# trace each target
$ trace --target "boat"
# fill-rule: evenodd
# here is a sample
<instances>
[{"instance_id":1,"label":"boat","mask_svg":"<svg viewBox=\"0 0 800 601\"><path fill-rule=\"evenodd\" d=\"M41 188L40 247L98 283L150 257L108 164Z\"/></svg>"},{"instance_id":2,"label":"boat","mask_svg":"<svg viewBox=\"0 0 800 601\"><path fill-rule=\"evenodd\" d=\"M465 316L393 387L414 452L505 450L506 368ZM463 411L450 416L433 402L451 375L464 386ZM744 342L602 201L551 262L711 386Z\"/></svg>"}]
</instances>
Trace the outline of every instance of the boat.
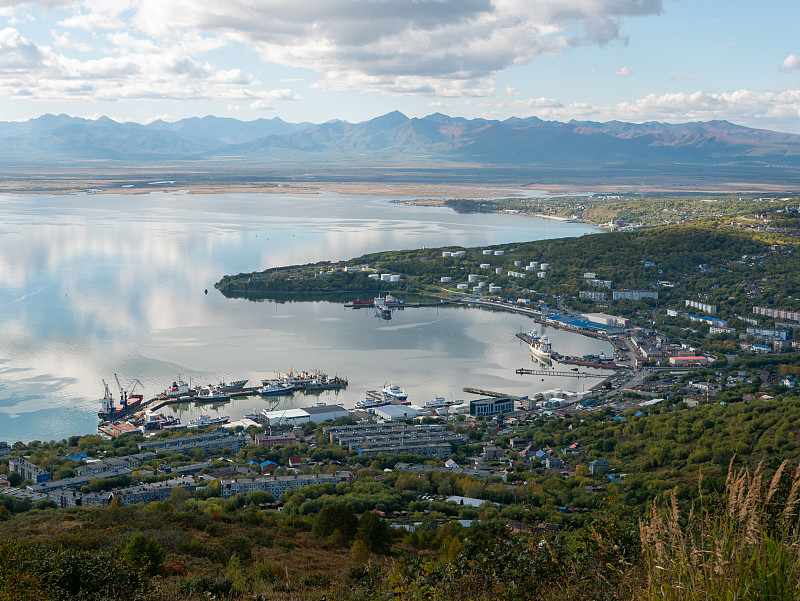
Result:
<instances>
[{"instance_id":1,"label":"boat","mask_svg":"<svg viewBox=\"0 0 800 601\"><path fill-rule=\"evenodd\" d=\"M391 309L386 305L382 303L378 303L376 298L376 302L374 305L375 315L383 319L387 320L391 319Z\"/></svg>"},{"instance_id":2,"label":"boat","mask_svg":"<svg viewBox=\"0 0 800 601\"><path fill-rule=\"evenodd\" d=\"M258 389L258 394L262 396L277 395L290 395L296 387L289 383L279 383L271 382Z\"/></svg>"},{"instance_id":3,"label":"boat","mask_svg":"<svg viewBox=\"0 0 800 601\"><path fill-rule=\"evenodd\" d=\"M433 400L429 401L424 404L423 408L429 409L449 407L455 405L463 403L463 400L446 400L443 396L436 395Z\"/></svg>"},{"instance_id":4,"label":"boat","mask_svg":"<svg viewBox=\"0 0 800 601\"><path fill-rule=\"evenodd\" d=\"M223 381L219 383L218 387L222 393L235 393L240 392L248 381L247 379L243 380L239 380L228 383Z\"/></svg>"},{"instance_id":5,"label":"boat","mask_svg":"<svg viewBox=\"0 0 800 601\"><path fill-rule=\"evenodd\" d=\"M552 349L551 344L547 336L539 337L537 333L536 337L532 336L532 341L530 344L530 352L531 356L540 362L547 365L552 365Z\"/></svg>"},{"instance_id":6,"label":"boat","mask_svg":"<svg viewBox=\"0 0 800 601\"><path fill-rule=\"evenodd\" d=\"M367 396L365 399L356 402L354 408L363 410L391 404L391 400L386 398L382 399L378 399Z\"/></svg>"},{"instance_id":7,"label":"boat","mask_svg":"<svg viewBox=\"0 0 800 601\"><path fill-rule=\"evenodd\" d=\"M225 416L214 418L207 414L202 414L197 418L191 419L187 427L190 428L200 428L212 425L220 425L230 422L230 416Z\"/></svg>"},{"instance_id":8,"label":"boat","mask_svg":"<svg viewBox=\"0 0 800 601\"><path fill-rule=\"evenodd\" d=\"M193 389L185 382L179 378L178 380L173 382L162 394L156 397L160 399L165 398L179 398L187 396L191 397L195 395L197 391Z\"/></svg>"},{"instance_id":9,"label":"boat","mask_svg":"<svg viewBox=\"0 0 800 601\"><path fill-rule=\"evenodd\" d=\"M221 387L217 386L213 387L209 386L200 390L193 400L196 402L227 402L231 400L231 394L222 391Z\"/></svg>"},{"instance_id":10,"label":"boat","mask_svg":"<svg viewBox=\"0 0 800 601\"><path fill-rule=\"evenodd\" d=\"M403 401L407 399L408 395L396 384L392 383L391 385L385 386L381 391L384 396Z\"/></svg>"},{"instance_id":11,"label":"boat","mask_svg":"<svg viewBox=\"0 0 800 601\"><path fill-rule=\"evenodd\" d=\"M365 300L355 299L350 301L347 305L354 307L354 308L367 307L373 306L374 302L373 300Z\"/></svg>"},{"instance_id":12,"label":"boat","mask_svg":"<svg viewBox=\"0 0 800 601\"><path fill-rule=\"evenodd\" d=\"M262 414L262 413L258 411L254 408L252 413L245 414L243 417L246 419L249 419L258 422L260 421Z\"/></svg>"},{"instance_id":13,"label":"boat","mask_svg":"<svg viewBox=\"0 0 800 601\"><path fill-rule=\"evenodd\" d=\"M101 380L104 386L104 396L100 400L101 408L98 413L98 417L104 420L112 420L118 417L124 416L134 411L143 401L143 394L131 394L136 386L142 383L135 379L129 391L123 388L120 383L117 374L114 373L120 395L120 404L115 404L108 385L105 380Z\"/></svg>"},{"instance_id":14,"label":"boat","mask_svg":"<svg viewBox=\"0 0 800 601\"><path fill-rule=\"evenodd\" d=\"M310 381L305 384L306 391L339 389L347 387L348 382L346 378L340 378L337 376L330 378L323 374L323 375Z\"/></svg>"}]
</instances>

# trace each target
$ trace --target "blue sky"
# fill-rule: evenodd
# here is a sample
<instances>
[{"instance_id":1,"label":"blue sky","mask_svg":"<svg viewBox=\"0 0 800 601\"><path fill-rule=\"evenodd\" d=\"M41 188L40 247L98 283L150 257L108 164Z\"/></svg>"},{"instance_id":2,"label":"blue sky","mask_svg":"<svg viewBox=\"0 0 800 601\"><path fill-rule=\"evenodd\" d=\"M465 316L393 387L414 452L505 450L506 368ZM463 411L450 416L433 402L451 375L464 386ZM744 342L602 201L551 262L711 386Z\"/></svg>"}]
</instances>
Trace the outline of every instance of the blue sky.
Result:
<instances>
[{"instance_id":1,"label":"blue sky","mask_svg":"<svg viewBox=\"0 0 800 601\"><path fill-rule=\"evenodd\" d=\"M405 0L96 0L83 2L0 0L0 120L25 120L48 112L146 122L212 114L246 120L276 117L289 121L365 120L396 109L414 118L438 111L454 116L503 119L514 116L561 120L685 121L723 119L745 125L800 134L800 4L795 0L770 0L761 3L736 0Z\"/></svg>"}]
</instances>

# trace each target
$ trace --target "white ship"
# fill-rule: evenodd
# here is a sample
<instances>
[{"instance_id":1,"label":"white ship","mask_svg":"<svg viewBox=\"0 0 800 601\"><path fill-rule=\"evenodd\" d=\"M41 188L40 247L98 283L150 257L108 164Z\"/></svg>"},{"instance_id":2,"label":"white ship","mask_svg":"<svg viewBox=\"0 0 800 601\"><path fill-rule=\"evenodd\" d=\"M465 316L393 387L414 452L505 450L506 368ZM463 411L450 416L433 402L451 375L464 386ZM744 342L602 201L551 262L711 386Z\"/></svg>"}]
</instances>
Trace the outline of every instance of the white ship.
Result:
<instances>
[{"instance_id":1,"label":"white ship","mask_svg":"<svg viewBox=\"0 0 800 601\"><path fill-rule=\"evenodd\" d=\"M532 331L530 334L532 340L530 344L530 352L531 356L540 362L548 366L552 365L552 349L551 344L547 336L540 337L536 331Z\"/></svg>"}]
</instances>

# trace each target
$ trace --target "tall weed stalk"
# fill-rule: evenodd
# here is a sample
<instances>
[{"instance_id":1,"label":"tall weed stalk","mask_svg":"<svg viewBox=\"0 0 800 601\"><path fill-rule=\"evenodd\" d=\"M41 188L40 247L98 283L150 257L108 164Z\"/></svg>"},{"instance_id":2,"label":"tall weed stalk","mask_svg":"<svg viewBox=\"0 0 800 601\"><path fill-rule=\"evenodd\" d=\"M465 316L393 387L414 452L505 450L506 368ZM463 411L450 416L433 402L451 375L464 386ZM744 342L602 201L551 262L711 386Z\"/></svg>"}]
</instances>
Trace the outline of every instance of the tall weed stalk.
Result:
<instances>
[{"instance_id":1,"label":"tall weed stalk","mask_svg":"<svg viewBox=\"0 0 800 601\"><path fill-rule=\"evenodd\" d=\"M788 462L783 462L770 480L765 478L761 465L752 473L746 470L733 471L731 461L724 491L718 503L702 497L702 474L698 485L701 489L700 501L687 512L680 510L675 492L665 507L661 509L654 500L648 519L640 523L640 534L647 577L643 598L662 601L800 601L800 530L798 526L798 510L800 506L800 465L793 471Z\"/></svg>"}]
</instances>

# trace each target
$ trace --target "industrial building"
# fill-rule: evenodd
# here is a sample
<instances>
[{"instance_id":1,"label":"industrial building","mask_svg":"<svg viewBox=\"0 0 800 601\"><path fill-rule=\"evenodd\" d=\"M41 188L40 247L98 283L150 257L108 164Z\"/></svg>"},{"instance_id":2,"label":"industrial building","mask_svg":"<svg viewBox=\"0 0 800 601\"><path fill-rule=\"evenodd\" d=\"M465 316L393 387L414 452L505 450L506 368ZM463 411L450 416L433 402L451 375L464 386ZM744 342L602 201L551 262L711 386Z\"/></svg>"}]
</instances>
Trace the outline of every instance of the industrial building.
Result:
<instances>
[{"instance_id":1,"label":"industrial building","mask_svg":"<svg viewBox=\"0 0 800 601\"><path fill-rule=\"evenodd\" d=\"M473 400L469 402L469 414L475 416L491 416L510 413L514 410L514 400L510 398L497 398Z\"/></svg>"},{"instance_id":2,"label":"industrial building","mask_svg":"<svg viewBox=\"0 0 800 601\"><path fill-rule=\"evenodd\" d=\"M264 421L270 425L285 424L299 424L308 422L312 422L318 424L344 417L348 417L349 413L345 408L339 405L316 405L311 407L299 408L295 408L273 411L265 411L262 413Z\"/></svg>"}]
</instances>

